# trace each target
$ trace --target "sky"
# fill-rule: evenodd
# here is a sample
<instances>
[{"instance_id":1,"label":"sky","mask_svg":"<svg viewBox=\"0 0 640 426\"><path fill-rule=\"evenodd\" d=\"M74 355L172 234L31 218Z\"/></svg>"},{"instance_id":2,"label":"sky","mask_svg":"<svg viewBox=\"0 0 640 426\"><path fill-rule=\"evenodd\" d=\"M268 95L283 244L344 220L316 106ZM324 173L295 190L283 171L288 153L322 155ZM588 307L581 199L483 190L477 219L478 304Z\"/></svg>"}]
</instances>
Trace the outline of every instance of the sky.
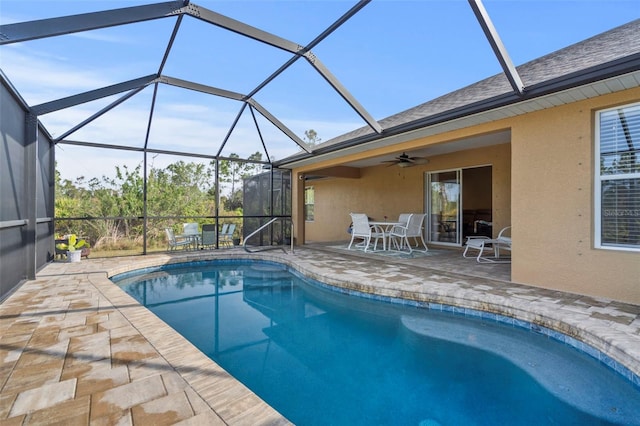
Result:
<instances>
[{"instance_id":1,"label":"sky","mask_svg":"<svg viewBox=\"0 0 640 426\"><path fill-rule=\"evenodd\" d=\"M501 72L498 62L466 0L373 0L311 51L376 121ZM247 108L240 117L241 103L160 84L148 137L147 126L153 95L153 85L66 138L72 140L138 147L147 143L150 148L210 155L238 153L243 158L256 151L278 160L299 151L298 146L258 114L255 121ZM0 68L30 106L157 73L176 20L174 17L15 44L0 46ZM512 60L517 66L640 17L639 0L484 0L484 5ZM291 57L289 53L185 16L162 74L247 95ZM305 130L314 129L322 142L367 124L358 115L306 60L299 60L254 96L255 100L303 140ZM336 0L221 1L197 0L193 3L304 46L355 5L356 1ZM0 24L5 24L147 4L152 2L80 0L1 0L0 5ZM64 178L113 175L114 163L132 168L141 163L141 154L61 145L56 158ZM53 136L58 137L123 95L118 95L39 117ZM151 160L160 167L181 158L160 154ZM228 136L235 119L238 123ZM265 139L266 152L259 137Z\"/></svg>"}]
</instances>

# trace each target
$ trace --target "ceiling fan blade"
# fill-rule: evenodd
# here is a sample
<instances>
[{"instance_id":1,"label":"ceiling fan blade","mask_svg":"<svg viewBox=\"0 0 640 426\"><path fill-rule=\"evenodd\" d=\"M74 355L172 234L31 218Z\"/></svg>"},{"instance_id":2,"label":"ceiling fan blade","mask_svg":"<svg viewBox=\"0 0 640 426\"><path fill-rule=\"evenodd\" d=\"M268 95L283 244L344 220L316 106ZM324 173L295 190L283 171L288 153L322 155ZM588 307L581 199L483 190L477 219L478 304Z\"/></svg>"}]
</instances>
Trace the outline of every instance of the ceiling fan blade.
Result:
<instances>
[{"instance_id":1,"label":"ceiling fan blade","mask_svg":"<svg viewBox=\"0 0 640 426\"><path fill-rule=\"evenodd\" d=\"M383 164L388 162L388 166L398 165L400 167L411 167L411 166L427 164L429 160L423 157L411 157L405 152L401 153L403 154L397 156L392 160L385 160L380 162Z\"/></svg>"}]
</instances>

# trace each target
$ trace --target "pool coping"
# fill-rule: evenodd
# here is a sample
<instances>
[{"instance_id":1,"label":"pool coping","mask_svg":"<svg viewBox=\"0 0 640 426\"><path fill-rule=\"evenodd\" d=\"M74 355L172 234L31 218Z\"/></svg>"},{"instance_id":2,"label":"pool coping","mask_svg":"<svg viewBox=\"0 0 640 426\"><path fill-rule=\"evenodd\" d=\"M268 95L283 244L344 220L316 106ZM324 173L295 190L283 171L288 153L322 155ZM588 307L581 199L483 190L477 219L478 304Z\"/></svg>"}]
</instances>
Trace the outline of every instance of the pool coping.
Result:
<instances>
[{"instance_id":1,"label":"pool coping","mask_svg":"<svg viewBox=\"0 0 640 426\"><path fill-rule=\"evenodd\" d=\"M115 275L141 269L165 265L221 259L266 260L284 264L303 275L347 294L361 294L372 298L401 300L405 303L454 312L497 320L496 315L513 319L515 325L524 320L556 340L565 338L566 343L585 351L574 342L583 342L605 356L601 362L624 375L636 386L640 385L640 306L585 296L570 294L511 283L388 262L382 262L350 256L340 253L328 253L302 247L289 255L274 251L255 253L233 250L171 254L157 254L131 258L92 259L77 264L57 262L51 263L40 271L36 280L41 285L61 277L73 277L78 285L87 285L95 288L109 303L99 309L115 309L139 332L168 364L204 402L216 419L227 424L289 424L288 420L207 357L185 339L113 283L109 278ZM196 415L201 417L206 409L202 408ZM0 409L0 419L10 414L3 413ZM11 296L0 307L10 302ZM615 321L622 316L624 321Z\"/></svg>"}]
</instances>

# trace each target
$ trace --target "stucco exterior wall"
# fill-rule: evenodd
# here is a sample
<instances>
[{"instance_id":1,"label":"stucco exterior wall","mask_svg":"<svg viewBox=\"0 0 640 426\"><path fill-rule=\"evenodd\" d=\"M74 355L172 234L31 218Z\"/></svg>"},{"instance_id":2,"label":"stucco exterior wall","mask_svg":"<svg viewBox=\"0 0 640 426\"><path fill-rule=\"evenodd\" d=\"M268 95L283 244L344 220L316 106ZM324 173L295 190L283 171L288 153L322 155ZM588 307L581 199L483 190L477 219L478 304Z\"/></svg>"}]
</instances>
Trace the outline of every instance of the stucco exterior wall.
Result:
<instances>
[{"instance_id":1,"label":"stucco exterior wall","mask_svg":"<svg viewBox=\"0 0 640 426\"><path fill-rule=\"evenodd\" d=\"M503 144L485 148L432 157L427 165L408 168L389 167L385 165L363 168L359 179L334 178L307 182L305 186L313 186L315 194L315 221L305 223L305 242L343 241L350 239L347 231L350 221L349 212L361 212L377 220L383 220L385 215L390 219L397 218L400 213L425 211L425 172L487 165L493 165L493 181L492 185L493 203L496 226L508 225L510 221L510 144Z\"/></svg>"},{"instance_id":2,"label":"stucco exterior wall","mask_svg":"<svg viewBox=\"0 0 640 426\"><path fill-rule=\"evenodd\" d=\"M594 249L594 118L597 110L640 100L640 89L620 93L528 114L512 120L512 211L514 244L512 270L512 281L543 287L610 298L640 304L640 252Z\"/></svg>"},{"instance_id":3,"label":"stucco exterior wall","mask_svg":"<svg viewBox=\"0 0 640 426\"><path fill-rule=\"evenodd\" d=\"M348 213L352 211L364 212L375 219L394 218L401 212L424 211L424 172L487 165L492 165L492 195L494 235L504 226L511 224L513 242L511 279L515 282L546 288L640 304L640 252L594 249L594 119L597 110L640 101L640 89L636 88L592 99L539 111L421 140L410 141L392 148L397 151L450 141L468 136L506 129L511 129L511 143L432 157L427 165L403 169L381 165L362 169L360 179L331 179L308 182L315 190L315 221L305 223L306 241L345 241L348 237L346 230L350 221ZM372 152L359 155L380 155ZM331 165L339 164L334 159Z\"/></svg>"}]
</instances>

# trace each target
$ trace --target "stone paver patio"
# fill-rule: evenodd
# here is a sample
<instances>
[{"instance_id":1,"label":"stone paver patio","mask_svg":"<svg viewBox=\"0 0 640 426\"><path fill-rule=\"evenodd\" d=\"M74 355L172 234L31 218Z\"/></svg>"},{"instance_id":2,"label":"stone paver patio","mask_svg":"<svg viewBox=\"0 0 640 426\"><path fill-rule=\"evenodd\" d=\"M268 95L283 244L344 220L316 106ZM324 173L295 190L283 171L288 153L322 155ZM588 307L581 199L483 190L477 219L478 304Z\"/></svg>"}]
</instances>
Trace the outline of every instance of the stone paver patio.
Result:
<instances>
[{"instance_id":1,"label":"stone paver patio","mask_svg":"<svg viewBox=\"0 0 640 426\"><path fill-rule=\"evenodd\" d=\"M604 299L565 293L509 283L509 265L479 266L471 259L462 259L456 250L433 251L428 256L406 259L347 252L322 246L300 247L290 254L273 251L249 254L240 249L84 260L79 263L54 262L41 269L36 280L27 282L0 305L0 421L3 425L42 424L88 425L113 424L182 424L186 425L247 424L288 424L287 420L110 281L107 277L131 270L170 263L224 257L274 260L290 265L307 276L344 289L431 303L435 306L443 304L500 314L561 332L595 348L603 354L603 360L640 386L640 307Z\"/></svg>"}]
</instances>

